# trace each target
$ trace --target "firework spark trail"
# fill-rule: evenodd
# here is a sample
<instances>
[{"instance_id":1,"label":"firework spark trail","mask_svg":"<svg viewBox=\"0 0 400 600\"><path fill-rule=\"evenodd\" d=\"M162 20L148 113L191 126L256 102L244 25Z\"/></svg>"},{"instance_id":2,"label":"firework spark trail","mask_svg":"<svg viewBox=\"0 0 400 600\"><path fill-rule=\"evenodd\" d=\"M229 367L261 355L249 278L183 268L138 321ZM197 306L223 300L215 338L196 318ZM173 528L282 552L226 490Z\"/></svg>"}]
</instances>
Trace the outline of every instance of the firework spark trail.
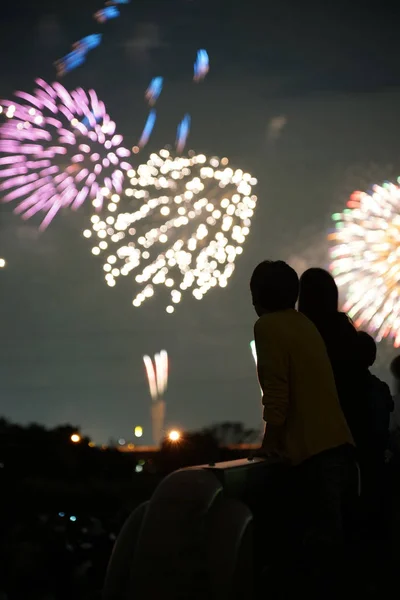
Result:
<instances>
[{"instance_id":1,"label":"firework spark trail","mask_svg":"<svg viewBox=\"0 0 400 600\"><path fill-rule=\"evenodd\" d=\"M151 411L153 438L154 443L158 446L162 440L164 432L165 415L166 405L164 399L164 395L166 391L168 382L168 353L163 349L160 353L156 353L154 357L154 361L147 355L143 357L149 386L150 394L152 402L151 407Z\"/></svg>"},{"instance_id":2,"label":"firework spark trail","mask_svg":"<svg viewBox=\"0 0 400 600\"><path fill-rule=\"evenodd\" d=\"M250 347L253 358L256 365L257 365L257 356L255 342L253 339L250 343Z\"/></svg>"},{"instance_id":3,"label":"firework spark trail","mask_svg":"<svg viewBox=\"0 0 400 600\"><path fill-rule=\"evenodd\" d=\"M194 65L194 81L198 82L204 79L209 71L209 58L208 54L206 50L203 49L198 51L196 61Z\"/></svg>"},{"instance_id":4,"label":"firework spark trail","mask_svg":"<svg viewBox=\"0 0 400 600\"><path fill-rule=\"evenodd\" d=\"M72 51L65 56L54 63L56 67L58 77L61 77L67 73L84 64L87 53L99 46L102 39L102 34L97 33L86 36L72 45ZM131 0L109 0L105 2L105 8L98 10L93 16L97 23L104 23L120 16L118 5L128 4Z\"/></svg>"},{"instance_id":5,"label":"firework spark trail","mask_svg":"<svg viewBox=\"0 0 400 600\"><path fill-rule=\"evenodd\" d=\"M250 343L250 347L253 359L255 363L256 367L257 379L258 377L258 372L257 368L258 362L256 347L255 342L253 339ZM260 382L259 383L259 384L261 396L263 396L263 393Z\"/></svg>"},{"instance_id":6,"label":"firework spark trail","mask_svg":"<svg viewBox=\"0 0 400 600\"><path fill-rule=\"evenodd\" d=\"M400 201L400 187L391 183L386 183L381 186L375 185L370 193L355 191L349 200L347 208L340 214L334 214L332 218L336 224L336 231L327 238L334 243L330 251L331 259L331 270L339 287L345 290L347 299L343 308L355 321L356 327L367 327L370 332L375 334L377 342L386 337L393 337L395 348L400 346Z\"/></svg>"},{"instance_id":7,"label":"firework spark trail","mask_svg":"<svg viewBox=\"0 0 400 600\"><path fill-rule=\"evenodd\" d=\"M57 77L61 77L71 71L75 69L84 64L86 57L86 52L81 48L76 48L61 59L57 60L54 64L56 68Z\"/></svg>"},{"instance_id":8,"label":"firework spark trail","mask_svg":"<svg viewBox=\"0 0 400 600\"><path fill-rule=\"evenodd\" d=\"M168 379L168 353L163 349L160 353L155 355L156 374L158 397L162 399L167 389Z\"/></svg>"},{"instance_id":9,"label":"firework spark trail","mask_svg":"<svg viewBox=\"0 0 400 600\"><path fill-rule=\"evenodd\" d=\"M97 214L91 217L91 228L82 233L87 238L94 238L93 255L105 254L104 270L107 284L112 288L120 276L134 275L135 281L141 288L133 300L133 306L138 307L155 294L157 288L165 286L169 292L170 302L166 308L167 313L174 313L174 306L180 302L185 292L191 290L194 297L200 301L214 286L226 287L228 280L234 271L236 258L243 250L243 245L249 232L257 198L252 192L252 186L258 182L255 178L239 169L234 170L228 166L228 159L208 158L203 154L186 157L172 157L167 150L161 150L159 154L152 154L149 161L128 173L132 186L124 191L123 206L119 206L121 198L115 194L111 197L103 221Z\"/></svg>"},{"instance_id":10,"label":"firework spark trail","mask_svg":"<svg viewBox=\"0 0 400 600\"><path fill-rule=\"evenodd\" d=\"M158 99L162 91L163 87L163 77L157 77L153 78L147 90L146 89L145 97L148 102L150 106L154 106Z\"/></svg>"},{"instance_id":11,"label":"firework spark trail","mask_svg":"<svg viewBox=\"0 0 400 600\"><path fill-rule=\"evenodd\" d=\"M95 206L101 208L104 194L114 191L120 193L123 187L124 173L132 168L125 160L132 153L121 145L123 137L115 133L116 126L107 113L104 104L91 89L87 94L81 87L69 93L60 83L48 84L39 78L36 82L38 86L33 95L23 92L14 93L23 103L7 101L1 103L6 110L8 121L0 127L0 153L4 155L0 160L0 191L7 192L3 198L3 202L19 201L15 211L27 220L39 212L47 212L40 229L45 229L60 209L66 207L78 209L87 198L92 199Z\"/></svg>"},{"instance_id":12,"label":"firework spark trail","mask_svg":"<svg viewBox=\"0 0 400 600\"><path fill-rule=\"evenodd\" d=\"M94 19L99 23L104 23L109 20L112 19L117 18L121 15L117 7L112 4L112 5L108 6L105 8L97 11L94 15Z\"/></svg>"},{"instance_id":13,"label":"firework spark trail","mask_svg":"<svg viewBox=\"0 0 400 600\"><path fill-rule=\"evenodd\" d=\"M160 353L156 353L154 357L154 361L147 355L143 356L144 363L149 386L150 394L153 402L157 402L163 400L163 397L167 389L168 383L168 354L166 350L161 350Z\"/></svg>"},{"instance_id":14,"label":"firework spark trail","mask_svg":"<svg viewBox=\"0 0 400 600\"><path fill-rule=\"evenodd\" d=\"M154 128L157 116L155 110L151 110L146 122L144 129L138 144L139 148L143 148L148 142Z\"/></svg>"},{"instance_id":15,"label":"firework spark trail","mask_svg":"<svg viewBox=\"0 0 400 600\"><path fill-rule=\"evenodd\" d=\"M152 360L149 356L145 355L143 358L144 362L149 385L150 395L153 402L156 402L158 397L158 392L157 385L155 368L154 368Z\"/></svg>"},{"instance_id":16,"label":"firework spark trail","mask_svg":"<svg viewBox=\"0 0 400 600\"><path fill-rule=\"evenodd\" d=\"M190 131L191 119L190 115L186 114L184 118L178 126L177 130L177 134L176 149L179 154L181 154L185 148L186 144Z\"/></svg>"},{"instance_id":17,"label":"firework spark trail","mask_svg":"<svg viewBox=\"0 0 400 600\"><path fill-rule=\"evenodd\" d=\"M58 77L60 77L85 63L87 53L101 44L102 34L92 34L78 41L73 44L73 50L68 54L54 63L56 67Z\"/></svg>"}]
</instances>

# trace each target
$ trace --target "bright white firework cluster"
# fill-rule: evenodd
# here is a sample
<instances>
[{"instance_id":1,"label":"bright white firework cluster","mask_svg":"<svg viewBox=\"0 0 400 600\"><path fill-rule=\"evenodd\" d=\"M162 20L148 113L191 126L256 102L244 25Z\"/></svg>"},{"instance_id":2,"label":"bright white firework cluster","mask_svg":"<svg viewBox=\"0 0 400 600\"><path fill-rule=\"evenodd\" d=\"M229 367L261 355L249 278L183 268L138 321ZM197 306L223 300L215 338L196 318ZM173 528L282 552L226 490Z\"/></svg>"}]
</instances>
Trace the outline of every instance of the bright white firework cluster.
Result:
<instances>
[{"instance_id":1,"label":"bright white firework cluster","mask_svg":"<svg viewBox=\"0 0 400 600\"><path fill-rule=\"evenodd\" d=\"M225 287L234 270L236 257L242 253L244 243L249 232L257 198L251 191L257 180L249 174L230 167L228 159L208 158L204 155L191 153L188 157L173 157L168 150L164 149L157 154L152 154L148 162L129 172L131 187L126 189L123 200L124 209L119 205L120 197L116 194L111 195L104 217L93 215L91 219L91 229L84 230L84 236L95 240L92 250L93 254L106 256L104 267L106 281L112 288L119 277L133 274L140 290L133 300L133 306L138 307L155 293L157 287L166 286L170 292L170 301L165 309L169 313L174 312L174 306L180 302L184 293L190 290L195 298L199 300L214 286Z\"/></svg>"},{"instance_id":2,"label":"bright white firework cluster","mask_svg":"<svg viewBox=\"0 0 400 600\"><path fill-rule=\"evenodd\" d=\"M335 243L330 252L332 260L331 269L338 286L345 289L347 296L343 309L355 320L355 325L360 328L365 327L376 334L377 342L386 337L393 337L395 347L400 347L400 187L391 183L386 183L382 186L375 185L370 193L360 192L353 193L344 212L340 214L334 214L332 218L336 223L336 232L328 237Z\"/></svg>"}]
</instances>

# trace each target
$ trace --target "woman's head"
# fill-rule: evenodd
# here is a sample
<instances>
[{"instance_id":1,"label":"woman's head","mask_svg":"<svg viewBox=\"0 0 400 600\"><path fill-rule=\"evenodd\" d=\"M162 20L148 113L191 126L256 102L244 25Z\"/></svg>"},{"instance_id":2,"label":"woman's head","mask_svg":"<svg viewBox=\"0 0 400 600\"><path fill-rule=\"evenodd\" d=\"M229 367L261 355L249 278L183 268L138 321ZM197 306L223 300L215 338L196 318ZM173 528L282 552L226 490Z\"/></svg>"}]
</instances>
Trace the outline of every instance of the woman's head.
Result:
<instances>
[{"instance_id":1,"label":"woman's head","mask_svg":"<svg viewBox=\"0 0 400 600\"><path fill-rule=\"evenodd\" d=\"M400 382L400 355L399 355L392 360L390 367L391 373L395 380L399 382Z\"/></svg>"},{"instance_id":2,"label":"woman's head","mask_svg":"<svg viewBox=\"0 0 400 600\"><path fill-rule=\"evenodd\" d=\"M298 308L300 312L310 317L320 315L332 314L338 311L338 301L339 297L337 285L329 272L319 268L310 268L301 275L300 282L299 301Z\"/></svg>"},{"instance_id":3,"label":"woman's head","mask_svg":"<svg viewBox=\"0 0 400 600\"><path fill-rule=\"evenodd\" d=\"M283 261L264 261L255 268L251 278L250 287L252 296L253 304L258 315L260 316L266 312L270 312L284 310L294 308L298 297L299 285L299 281L296 271Z\"/></svg>"}]
</instances>

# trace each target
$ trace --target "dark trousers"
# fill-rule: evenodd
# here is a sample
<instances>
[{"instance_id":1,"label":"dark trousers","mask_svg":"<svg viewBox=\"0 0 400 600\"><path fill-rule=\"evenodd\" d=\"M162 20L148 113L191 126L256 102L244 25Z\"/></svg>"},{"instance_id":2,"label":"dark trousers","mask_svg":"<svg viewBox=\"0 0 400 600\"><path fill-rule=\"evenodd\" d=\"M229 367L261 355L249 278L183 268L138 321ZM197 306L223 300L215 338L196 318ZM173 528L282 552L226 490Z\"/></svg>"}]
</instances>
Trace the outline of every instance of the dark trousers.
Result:
<instances>
[{"instance_id":1,"label":"dark trousers","mask_svg":"<svg viewBox=\"0 0 400 600\"><path fill-rule=\"evenodd\" d=\"M273 543L274 554L269 556L269 567L264 572L262 587L269 586L271 600L289 598L300 595L307 596L308 600L329 600L343 597L343 585L347 588L345 569L346 560L345 549L345 523L348 510L357 494L358 480L358 472L352 447L342 446L319 454L309 459L300 465L287 470L282 481L279 506L274 516L274 522L268 525L268 514L265 515L262 528L265 544ZM275 535L272 541L270 535L271 525Z\"/></svg>"},{"instance_id":2,"label":"dark trousers","mask_svg":"<svg viewBox=\"0 0 400 600\"><path fill-rule=\"evenodd\" d=\"M328 599L339 598L343 593L343 586L346 579L346 561L345 542L346 522L357 494L358 472L352 447L342 446L319 454L309 459L294 469L292 482L295 506L294 521L295 542L293 560L294 571L298 576L299 584L305 587L305 593L312 597Z\"/></svg>"}]
</instances>

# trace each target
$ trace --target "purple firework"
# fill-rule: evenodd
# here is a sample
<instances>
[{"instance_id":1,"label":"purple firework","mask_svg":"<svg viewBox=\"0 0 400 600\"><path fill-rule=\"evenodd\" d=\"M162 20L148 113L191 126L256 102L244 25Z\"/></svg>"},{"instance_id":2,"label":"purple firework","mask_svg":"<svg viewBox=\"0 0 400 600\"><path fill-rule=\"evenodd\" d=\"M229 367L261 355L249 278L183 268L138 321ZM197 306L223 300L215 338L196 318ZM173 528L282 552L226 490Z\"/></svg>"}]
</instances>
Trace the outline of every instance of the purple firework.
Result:
<instances>
[{"instance_id":1,"label":"purple firework","mask_svg":"<svg viewBox=\"0 0 400 600\"><path fill-rule=\"evenodd\" d=\"M121 145L123 137L115 133L116 126L107 113L104 103L100 102L94 90L87 92L80 88L69 93L60 83L48 84L41 79L36 79L38 87L33 95L23 92L14 93L23 102L2 101L2 105L7 108L7 116L11 117L0 127L0 153L4 155L0 160L0 178L4 179L0 186L0 192L5 193L1 201L6 202L17 200L19 203L15 211L25 219L29 219L39 211L47 213L40 227L44 230L62 207L79 208L86 199L91 199L97 208L101 210L104 194L114 190L117 194L122 192L124 173L132 168L125 160L132 153Z\"/></svg>"}]
</instances>

